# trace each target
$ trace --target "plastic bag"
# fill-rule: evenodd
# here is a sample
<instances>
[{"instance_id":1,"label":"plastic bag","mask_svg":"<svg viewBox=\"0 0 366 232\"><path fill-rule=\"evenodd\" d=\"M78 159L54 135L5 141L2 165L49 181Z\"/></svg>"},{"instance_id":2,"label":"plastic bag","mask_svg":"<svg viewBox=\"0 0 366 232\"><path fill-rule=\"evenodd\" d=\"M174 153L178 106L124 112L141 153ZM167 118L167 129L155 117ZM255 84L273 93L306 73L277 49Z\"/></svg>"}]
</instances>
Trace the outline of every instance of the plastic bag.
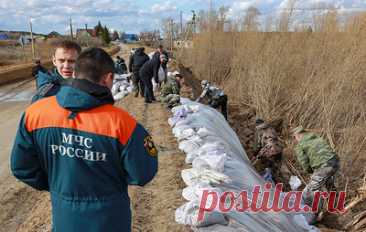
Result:
<instances>
[{"instance_id":1,"label":"plastic bag","mask_svg":"<svg viewBox=\"0 0 366 232\"><path fill-rule=\"evenodd\" d=\"M175 213L175 219L178 223L186 225L190 225L194 226L199 227L215 224L221 224L226 225L229 223L228 222L222 214L218 212L214 211L210 212L206 212L202 221L198 221L199 204L200 203L195 201L191 201L187 203L178 208Z\"/></svg>"}]
</instances>

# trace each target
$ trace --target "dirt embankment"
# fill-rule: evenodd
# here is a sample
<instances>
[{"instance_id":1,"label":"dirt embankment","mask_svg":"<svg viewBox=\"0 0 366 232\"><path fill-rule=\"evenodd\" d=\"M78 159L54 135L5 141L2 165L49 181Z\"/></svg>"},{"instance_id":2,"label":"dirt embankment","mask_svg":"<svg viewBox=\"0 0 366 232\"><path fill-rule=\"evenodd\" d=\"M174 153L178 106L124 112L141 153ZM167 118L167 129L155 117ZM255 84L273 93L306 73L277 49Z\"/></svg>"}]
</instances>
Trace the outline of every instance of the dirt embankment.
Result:
<instances>
[{"instance_id":1,"label":"dirt embankment","mask_svg":"<svg viewBox=\"0 0 366 232\"><path fill-rule=\"evenodd\" d=\"M366 198L349 199L346 205L351 205L358 200L358 204L354 205L354 207L345 214L341 215L337 214L326 213L322 221L317 224L322 232L339 231L366 231ZM253 147L255 132L255 121L256 113L255 109L245 104L240 105L231 103L229 98L228 107L229 123L238 136L249 158L250 158L254 155L253 151ZM286 165L285 161L292 160L296 165L296 160L294 160L293 151L289 146L284 151L281 172L281 176L277 178L284 184L284 191L291 191L288 183L291 175L297 175ZM195 99L201 93L200 82L189 69L179 64L179 70L185 77L185 81L191 88L192 93ZM270 123L275 126L276 130L281 133L283 130L283 125L281 121L271 122ZM264 168L259 162L255 167L260 173ZM283 139L290 137L285 134L280 134ZM285 144L289 144L289 141L285 140ZM301 168L297 169L301 174ZM345 189L339 189L336 191L342 191ZM366 189L362 191L366 192Z\"/></svg>"}]
</instances>

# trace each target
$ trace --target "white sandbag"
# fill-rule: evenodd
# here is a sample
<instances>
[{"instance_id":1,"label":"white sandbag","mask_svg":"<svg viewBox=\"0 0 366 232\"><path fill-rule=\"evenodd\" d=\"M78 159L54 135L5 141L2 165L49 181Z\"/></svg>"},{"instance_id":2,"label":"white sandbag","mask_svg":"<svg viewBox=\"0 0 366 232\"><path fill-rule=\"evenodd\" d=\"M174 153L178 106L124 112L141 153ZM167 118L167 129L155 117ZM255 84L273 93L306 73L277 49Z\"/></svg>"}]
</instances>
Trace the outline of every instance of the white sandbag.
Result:
<instances>
[{"instance_id":1,"label":"white sandbag","mask_svg":"<svg viewBox=\"0 0 366 232\"><path fill-rule=\"evenodd\" d=\"M192 167L198 169L209 169L222 173L224 172L224 166L227 159L226 155L225 153L221 154L214 154L210 153L205 155L199 156L195 159L194 159L192 163Z\"/></svg>"},{"instance_id":2,"label":"white sandbag","mask_svg":"<svg viewBox=\"0 0 366 232\"><path fill-rule=\"evenodd\" d=\"M198 157L205 155L218 155L225 154L226 150L224 149L224 145L218 142L213 142L215 143L206 143L199 148L199 149L191 151L192 152L187 153L185 161L188 164L192 164L193 161Z\"/></svg>"},{"instance_id":3,"label":"white sandbag","mask_svg":"<svg viewBox=\"0 0 366 232\"><path fill-rule=\"evenodd\" d=\"M184 130L192 129L196 134L185 138L180 144L184 142L192 148L192 141L197 135L200 139L198 149L186 149L186 163L192 163L193 168L184 170L181 172L183 180L188 186L184 191L184 198L191 201L176 211L176 222L196 226L197 212L194 208L199 206L195 199L204 191L199 186L211 186L217 188L217 192L221 192L230 191L238 194L242 191L246 191L250 202L252 200L254 187L260 185L263 191L265 182L252 166L236 134L231 128L221 114L216 110L204 105L183 99L183 105L173 108L173 115L184 112L185 116L177 120L174 124L173 132L175 132L175 136L181 135ZM224 214L230 221L229 225L220 227L217 231L223 232L230 231L248 231L263 232L272 231L276 232L311 231L311 230L298 223L299 219L294 218L294 213L276 212L239 212L233 210ZM305 226L308 225L308 217L313 215L301 213L296 213L305 217L306 221ZM205 227L193 228L197 231L215 231L214 225L212 230L205 230ZM224 161L220 161L221 157L225 157ZM206 221L207 226L213 225ZM273 196L273 189L270 191Z\"/></svg>"},{"instance_id":4,"label":"white sandbag","mask_svg":"<svg viewBox=\"0 0 366 232\"><path fill-rule=\"evenodd\" d=\"M113 85L111 91L111 92L113 96L117 94L119 90L119 85Z\"/></svg>"},{"instance_id":5,"label":"white sandbag","mask_svg":"<svg viewBox=\"0 0 366 232\"><path fill-rule=\"evenodd\" d=\"M178 137L178 141L182 140L187 139L197 134L195 132L192 128L189 128L184 130L178 135L177 139Z\"/></svg>"},{"instance_id":6,"label":"white sandbag","mask_svg":"<svg viewBox=\"0 0 366 232\"><path fill-rule=\"evenodd\" d=\"M300 179L296 176L291 176L289 182L291 189L291 190L295 191L296 190L300 187L302 183Z\"/></svg>"},{"instance_id":7,"label":"white sandbag","mask_svg":"<svg viewBox=\"0 0 366 232\"><path fill-rule=\"evenodd\" d=\"M190 152L192 153L187 153L185 160L185 163L188 164L192 164L193 161L199 156L197 152Z\"/></svg>"},{"instance_id":8,"label":"white sandbag","mask_svg":"<svg viewBox=\"0 0 366 232\"><path fill-rule=\"evenodd\" d=\"M188 125L183 125L179 126L175 126L172 131L175 137L178 138L184 130L189 129L190 129L192 128Z\"/></svg>"},{"instance_id":9,"label":"white sandbag","mask_svg":"<svg viewBox=\"0 0 366 232\"><path fill-rule=\"evenodd\" d=\"M206 190L210 191L211 192L216 192L219 194L221 194L221 189L219 188L213 187L208 184L204 183L198 183L195 185L190 185L183 189L182 194L182 195L186 200L191 201L199 201L202 197L203 191ZM210 198L207 199L207 204L208 206L212 204L212 199Z\"/></svg>"},{"instance_id":10,"label":"white sandbag","mask_svg":"<svg viewBox=\"0 0 366 232\"><path fill-rule=\"evenodd\" d=\"M133 90L133 86L127 81L126 76L130 74L116 75L115 73L115 77L119 77L116 79L114 79L113 84L111 91L111 92L113 96L114 100L119 100L128 95Z\"/></svg>"},{"instance_id":11,"label":"white sandbag","mask_svg":"<svg viewBox=\"0 0 366 232\"><path fill-rule=\"evenodd\" d=\"M127 82L127 80L132 74L133 73L130 73L126 74L114 74L114 80L126 80Z\"/></svg>"},{"instance_id":12,"label":"white sandbag","mask_svg":"<svg viewBox=\"0 0 366 232\"><path fill-rule=\"evenodd\" d=\"M160 67L158 71L158 77L159 83L160 83L164 82L167 78L166 70L160 66Z\"/></svg>"},{"instance_id":13,"label":"white sandbag","mask_svg":"<svg viewBox=\"0 0 366 232\"><path fill-rule=\"evenodd\" d=\"M315 216L308 214L308 217L304 216L306 215L298 214L297 214L293 216L294 220L297 224L298 225L305 230L309 232L319 232L319 229L313 226L309 225L313 220L314 219L313 217Z\"/></svg>"},{"instance_id":14,"label":"white sandbag","mask_svg":"<svg viewBox=\"0 0 366 232\"><path fill-rule=\"evenodd\" d=\"M215 171L213 170L204 169L200 169L190 168L192 169L188 169L182 170L182 173L181 173L183 181L188 185L194 185L202 183L212 185L216 185L224 183L229 183L231 182L230 178L223 174Z\"/></svg>"},{"instance_id":15,"label":"white sandbag","mask_svg":"<svg viewBox=\"0 0 366 232\"><path fill-rule=\"evenodd\" d=\"M206 227L202 227L194 228L193 229L194 232L248 232L248 230L247 230L240 225L235 227L231 225L232 224L226 225L215 224Z\"/></svg>"},{"instance_id":16,"label":"white sandbag","mask_svg":"<svg viewBox=\"0 0 366 232\"><path fill-rule=\"evenodd\" d=\"M199 142L197 142L190 140L185 140L180 142L178 148L179 146L179 149L186 153L189 153L199 149L201 145Z\"/></svg>"},{"instance_id":17,"label":"white sandbag","mask_svg":"<svg viewBox=\"0 0 366 232\"><path fill-rule=\"evenodd\" d=\"M211 135L216 135L212 132L210 132L207 128L203 127L201 128L199 128L197 132L198 135L203 138L204 137Z\"/></svg>"},{"instance_id":18,"label":"white sandbag","mask_svg":"<svg viewBox=\"0 0 366 232\"><path fill-rule=\"evenodd\" d=\"M121 92L117 93L117 94L113 96L114 100L120 100L124 98L127 94L126 92Z\"/></svg>"},{"instance_id":19,"label":"white sandbag","mask_svg":"<svg viewBox=\"0 0 366 232\"><path fill-rule=\"evenodd\" d=\"M214 224L220 224L227 225L228 223L224 216L220 213L215 211L210 212L206 212L202 221L198 221L199 206L199 202L191 201L187 203L178 208L175 213L175 218L176 222L180 223L180 224L196 226L197 227L201 227Z\"/></svg>"}]
</instances>

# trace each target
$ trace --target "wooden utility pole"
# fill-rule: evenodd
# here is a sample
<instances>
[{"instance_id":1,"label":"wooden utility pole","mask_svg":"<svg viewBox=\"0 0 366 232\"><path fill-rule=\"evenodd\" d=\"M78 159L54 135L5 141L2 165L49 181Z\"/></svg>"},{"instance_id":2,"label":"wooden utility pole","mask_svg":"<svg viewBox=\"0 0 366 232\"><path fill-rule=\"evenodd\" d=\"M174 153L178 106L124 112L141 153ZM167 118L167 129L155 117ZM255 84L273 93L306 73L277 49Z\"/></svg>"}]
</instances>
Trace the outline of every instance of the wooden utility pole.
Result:
<instances>
[{"instance_id":1,"label":"wooden utility pole","mask_svg":"<svg viewBox=\"0 0 366 232\"><path fill-rule=\"evenodd\" d=\"M70 19L70 28L71 40L75 39L73 38L73 34L72 21L71 16Z\"/></svg>"},{"instance_id":2,"label":"wooden utility pole","mask_svg":"<svg viewBox=\"0 0 366 232\"><path fill-rule=\"evenodd\" d=\"M191 10L192 14L192 27L193 29L192 34L196 33L196 14L194 10Z\"/></svg>"},{"instance_id":3,"label":"wooden utility pole","mask_svg":"<svg viewBox=\"0 0 366 232\"><path fill-rule=\"evenodd\" d=\"M183 31L183 13L184 12L180 11L180 36L181 38L179 39L182 39Z\"/></svg>"},{"instance_id":4,"label":"wooden utility pole","mask_svg":"<svg viewBox=\"0 0 366 232\"><path fill-rule=\"evenodd\" d=\"M32 27L32 18L29 22L30 30L31 41L32 51L32 58L34 61L35 57L35 48L33 36Z\"/></svg>"},{"instance_id":5,"label":"wooden utility pole","mask_svg":"<svg viewBox=\"0 0 366 232\"><path fill-rule=\"evenodd\" d=\"M171 19L169 25L170 23L170 50L172 53L174 45L173 32L173 23L174 25L173 19Z\"/></svg>"},{"instance_id":6,"label":"wooden utility pole","mask_svg":"<svg viewBox=\"0 0 366 232\"><path fill-rule=\"evenodd\" d=\"M212 0L210 0L209 3L209 23L208 21L209 27L209 60L209 80L212 80L212 57L213 41L213 37L212 33L213 23L212 11L213 9L212 4Z\"/></svg>"}]
</instances>

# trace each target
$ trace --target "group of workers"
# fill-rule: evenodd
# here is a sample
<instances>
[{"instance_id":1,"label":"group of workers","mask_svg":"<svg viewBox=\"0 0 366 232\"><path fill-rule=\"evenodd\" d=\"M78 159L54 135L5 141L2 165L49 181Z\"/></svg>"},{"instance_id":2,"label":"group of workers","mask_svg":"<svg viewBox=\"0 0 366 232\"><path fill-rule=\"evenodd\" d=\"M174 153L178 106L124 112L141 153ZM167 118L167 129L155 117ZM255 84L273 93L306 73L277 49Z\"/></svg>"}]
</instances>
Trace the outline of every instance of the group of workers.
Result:
<instances>
[{"instance_id":1,"label":"group of workers","mask_svg":"<svg viewBox=\"0 0 366 232\"><path fill-rule=\"evenodd\" d=\"M300 165L305 172L311 175L310 180L304 184L306 185L303 191L303 200L306 205L313 207L314 193L317 191L335 191L335 176L340 167L338 155L334 151L322 137L311 132L306 131L302 126L298 126L291 131L295 145L295 155ZM274 127L264 121L260 118L256 118L256 128L254 148L254 156L252 160L253 165L259 159L267 171L269 170L273 178L271 178L275 183L279 183L278 178L281 176L282 156L284 145Z\"/></svg>"},{"instance_id":2,"label":"group of workers","mask_svg":"<svg viewBox=\"0 0 366 232\"><path fill-rule=\"evenodd\" d=\"M116 64L105 51L99 48L89 48L83 51L79 45L72 41L62 41L55 46L52 62L55 68L48 72L38 61L32 73L36 76L37 92L30 105L22 115L11 155L11 169L14 176L35 189L49 191L51 195L53 218L53 230L59 231L131 231L131 218L130 203L127 189L128 185L144 185L152 180L158 169L157 150L151 137L144 127L125 111L113 105L114 101L110 89L112 88L114 73L127 73L125 61L118 56ZM185 83L183 76L177 72L168 75L161 81L158 77L159 69L167 70L168 56L160 45L150 60L142 48L138 48L130 57L127 71L132 72L136 98L140 93L148 104L156 100L153 92L152 79L160 85L160 100L169 107L179 106L181 86ZM312 175L304 190L304 203L311 205L313 193L334 184L334 177L339 167L339 158L325 140L316 134L307 132L301 126L293 130L294 139L297 144L295 150L299 162L304 169ZM262 119L256 118L255 159L260 159L278 177L282 160L283 145L276 130ZM207 96L210 107L221 108L222 115L227 119L227 97L221 89L204 80L201 82L202 94L195 100L199 102Z\"/></svg>"}]
</instances>

